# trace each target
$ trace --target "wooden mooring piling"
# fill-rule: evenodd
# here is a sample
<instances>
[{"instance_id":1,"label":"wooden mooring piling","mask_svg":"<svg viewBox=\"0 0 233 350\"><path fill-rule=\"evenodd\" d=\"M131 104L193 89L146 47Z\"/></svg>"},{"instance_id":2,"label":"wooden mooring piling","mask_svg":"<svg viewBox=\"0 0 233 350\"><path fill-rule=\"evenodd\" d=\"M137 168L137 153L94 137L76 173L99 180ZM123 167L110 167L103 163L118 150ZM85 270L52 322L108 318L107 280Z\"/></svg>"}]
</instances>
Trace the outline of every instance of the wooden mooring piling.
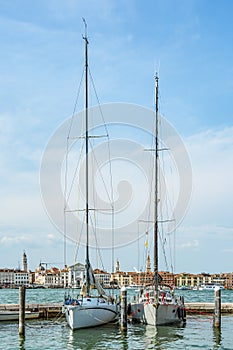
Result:
<instances>
[{"instance_id":1,"label":"wooden mooring piling","mask_svg":"<svg viewBox=\"0 0 233 350\"><path fill-rule=\"evenodd\" d=\"M221 292L220 288L216 287L215 290L215 299L214 316L214 327L217 328L221 328Z\"/></svg>"},{"instance_id":2,"label":"wooden mooring piling","mask_svg":"<svg viewBox=\"0 0 233 350\"><path fill-rule=\"evenodd\" d=\"M20 286L19 289L19 335L20 337L24 337L25 335L25 286Z\"/></svg>"},{"instance_id":3,"label":"wooden mooring piling","mask_svg":"<svg viewBox=\"0 0 233 350\"><path fill-rule=\"evenodd\" d=\"M123 286L121 289L121 318L120 323L121 329L123 332L127 331L127 291L125 287Z\"/></svg>"}]
</instances>

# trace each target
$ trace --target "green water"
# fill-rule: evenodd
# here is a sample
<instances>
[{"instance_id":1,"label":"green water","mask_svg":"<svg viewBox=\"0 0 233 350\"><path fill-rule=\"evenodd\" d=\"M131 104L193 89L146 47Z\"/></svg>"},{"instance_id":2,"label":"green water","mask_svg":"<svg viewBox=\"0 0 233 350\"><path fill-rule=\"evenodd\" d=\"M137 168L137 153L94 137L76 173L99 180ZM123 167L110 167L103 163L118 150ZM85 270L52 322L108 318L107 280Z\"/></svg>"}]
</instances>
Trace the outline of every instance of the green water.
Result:
<instances>
[{"instance_id":1,"label":"green water","mask_svg":"<svg viewBox=\"0 0 233 350\"><path fill-rule=\"evenodd\" d=\"M110 324L100 327L75 331L71 331L64 320L35 320L27 322L25 339L22 343L18 336L18 322L0 323L0 349L9 350L19 349L23 350L27 350L31 349L35 350L40 349L53 350L68 349L72 350L85 349L169 349L233 349L233 315L222 316L222 324L221 331L215 331L213 328L213 320L212 316L195 315L197 316L187 316L187 323L185 327L156 327L141 325L128 325L128 329L126 334L122 333L118 325L114 324ZM26 290L26 303L62 302L64 293L64 290ZM215 294L211 291L206 292L196 291L179 291L179 294L184 295L187 302L198 301L207 302L212 302ZM0 303L18 303L18 290L0 290ZM222 291L222 302L233 302L233 291Z\"/></svg>"}]
</instances>

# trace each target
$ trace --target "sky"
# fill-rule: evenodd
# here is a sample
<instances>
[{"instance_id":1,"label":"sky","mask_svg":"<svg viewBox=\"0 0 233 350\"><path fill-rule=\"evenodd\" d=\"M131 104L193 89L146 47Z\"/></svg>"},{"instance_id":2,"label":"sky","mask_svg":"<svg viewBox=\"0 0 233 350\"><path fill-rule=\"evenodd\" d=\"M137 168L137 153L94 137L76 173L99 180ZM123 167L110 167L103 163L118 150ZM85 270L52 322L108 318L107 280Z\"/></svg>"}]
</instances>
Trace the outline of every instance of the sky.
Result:
<instances>
[{"instance_id":1,"label":"sky","mask_svg":"<svg viewBox=\"0 0 233 350\"><path fill-rule=\"evenodd\" d=\"M80 1L76 0L43 0L32 2L28 0L0 0L0 43L1 47L0 64L0 192L1 196L0 211L0 267L19 267L24 249L27 253L30 270L34 270L40 261L59 266L63 265L63 239L48 217L41 197L40 178L41 161L47 144L56 130L71 116L83 67L83 17L87 20L90 45L90 66L101 103L123 102L136 104L154 109L154 73L158 70L160 87L160 112L174 127L183 140L191 161L192 171L192 195L185 218L176 230L175 272L233 272L232 260L233 246L233 188L232 184L233 172L233 120L232 103L233 87L233 45L232 1L170 0L125 1L121 0ZM136 244L129 244L117 249L114 256L119 258L121 270L132 270L136 264ZM67 264L73 264L73 245L68 243ZM105 268L111 270L108 261ZM111 253L105 250L106 257Z\"/></svg>"}]
</instances>

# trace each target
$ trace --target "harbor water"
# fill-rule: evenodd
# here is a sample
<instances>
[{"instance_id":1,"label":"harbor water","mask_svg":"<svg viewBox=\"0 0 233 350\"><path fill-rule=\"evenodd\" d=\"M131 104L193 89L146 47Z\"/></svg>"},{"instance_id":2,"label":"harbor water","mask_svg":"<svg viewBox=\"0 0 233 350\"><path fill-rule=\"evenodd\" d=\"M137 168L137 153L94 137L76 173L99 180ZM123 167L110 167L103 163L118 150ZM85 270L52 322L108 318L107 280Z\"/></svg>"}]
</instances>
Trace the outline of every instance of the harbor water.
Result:
<instances>
[{"instance_id":1,"label":"harbor water","mask_svg":"<svg viewBox=\"0 0 233 350\"><path fill-rule=\"evenodd\" d=\"M213 328L213 315L187 315L187 323L185 327L172 326L160 327L155 327L138 324L136 325L129 324L127 333L122 333L118 324L110 324L99 327L74 331L70 330L63 318L56 318L49 320L32 320L26 322L26 333L24 341L20 340L18 334L18 326L17 322L1 322L0 327L0 349L9 350L15 349L30 350L44 349L49 350L68 349L73 350L88 349L175 349L233 349L233 315L222 315L222 325L220 331ZM26 291L26 303L53 303L63 302L64 290L58 289L30 289ZM214 291L183 291L176 291L185 297L186 302L214 302ZM9 303L18 303L19 290L15 289L0 289L0 304ZM233 291L225 290L221 292L222 296L222 302L229 302L233 303ZM128 297L132 296L133 291L128 291Z\"/></svg>"}]
</instances>

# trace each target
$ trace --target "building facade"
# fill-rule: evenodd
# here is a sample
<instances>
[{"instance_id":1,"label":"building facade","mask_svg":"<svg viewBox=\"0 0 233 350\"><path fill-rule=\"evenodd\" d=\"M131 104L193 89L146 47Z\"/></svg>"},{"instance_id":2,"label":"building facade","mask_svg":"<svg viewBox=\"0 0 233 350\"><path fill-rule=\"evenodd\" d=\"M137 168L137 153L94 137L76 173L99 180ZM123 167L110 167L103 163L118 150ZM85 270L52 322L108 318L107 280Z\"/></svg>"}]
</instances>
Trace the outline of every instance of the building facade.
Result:
<instances>
[{"instance_id":1,"label":"building facade","mask_svg":"<svg viewBox=\"0 0 233 350\"><path fill-rule=\"evenodd\" d=\"M85 265L80 263L77 263L68 267L68 286L71 287L76 288L80 288L85 278Z\"/></svg>"},{"instance_id":2,"label":"building facade","mask_svg":"<svg viewBox=\"0 0 233 350\"><path fill-rule=\"evenodd\" d=\"M111 278L111 274L105 271L99 269L95 269L93 272L95 277L104 289L105 288L110 288L111 284L110 283Z\"/></svg>"},{"instance_id":3,"label":"building facade","mask_svg":"<svg viewBox=\"0 0 233 350\"><path fill-rule=\"evenodd\" d=\"M8 269L7 268L3 269L0 269L0 285L3 286L7 287L14 284L14 271L16 270L12 269Z\"/></svg>"},{"instance_id":4,"label":"building facade","mask_svg":"<svg viewBox=\"0 0 233 350\"><path fill-rule=\"evenodd\" d=\"M66 265L62 270L55 267L47 268L47 263L40 263L35 272L28 271L28 264L25 250L22 257L22 270L18 269L0 268L0 286L5 287L24 285L42 285L48 287L69 287L80 288L85 280L85 264L77 263L68 267ZM154 274L151 270L150 257L148 253L145 272L138 272L134 271L128 272L120 270L120 264L117 258L114 274L99 269L93 270L95 276L104 288L114 287L119 288L133 285L142 286L154 284ZM159 274L162 279L163 283L172 287L186 287L191 289L202 285L211 283L215 284L219 284L223 286L227 289L233 289L233 272L227 273L210 274L204 272L196 274L185 272L175 274L165 271L160 271ZM42 265L46 264L46 268Z\"/></svg>"}]
</instances>

